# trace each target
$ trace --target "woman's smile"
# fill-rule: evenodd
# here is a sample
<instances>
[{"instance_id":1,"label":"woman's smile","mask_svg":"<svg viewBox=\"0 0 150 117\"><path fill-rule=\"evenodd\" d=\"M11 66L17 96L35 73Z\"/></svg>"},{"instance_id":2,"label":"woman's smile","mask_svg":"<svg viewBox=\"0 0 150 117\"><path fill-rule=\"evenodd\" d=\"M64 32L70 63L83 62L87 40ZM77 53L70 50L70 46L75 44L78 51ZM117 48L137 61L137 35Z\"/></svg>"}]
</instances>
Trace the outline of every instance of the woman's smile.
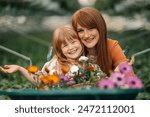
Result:
<instances>
[{"instance_id":1,"label":"woman's smile","mask_svg":"<svg viewBox=\"0 0 150 117\"><path fill-rule=\"evenodd\" d=\"M90 37L86 39L83 40L89 43L93 40L94 40L94 36Z\"/></svg>"}]
</instances>

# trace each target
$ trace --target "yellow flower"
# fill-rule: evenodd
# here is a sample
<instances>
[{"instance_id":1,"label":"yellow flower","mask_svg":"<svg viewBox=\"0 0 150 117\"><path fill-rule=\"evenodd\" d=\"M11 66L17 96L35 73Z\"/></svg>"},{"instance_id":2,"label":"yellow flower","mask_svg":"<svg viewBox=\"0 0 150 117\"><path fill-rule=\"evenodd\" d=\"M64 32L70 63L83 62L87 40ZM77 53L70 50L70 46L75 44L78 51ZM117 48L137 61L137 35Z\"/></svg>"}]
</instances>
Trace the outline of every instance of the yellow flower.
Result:
<instances>
[{"instance_id":1,"label":"yellow flower","mask_svg":"<svg viewBox=\"0 0 150 117\"><path fill-rule=\"evenodd\" d=\"M32 73L34 73L38 71L40 69L36 66L31 66L27 67L27 70Z\"/></svg>"},{"instance_id":2,"label":"yellow flower","mask_svg":"<svg viewBox=\"0 0 150 117\"><path fill-rule=\"evenodd\" d=\"M48 75L47 77L50 83L54 84L58 84L60 80L58 76L59 75L54 74L52 75Z\"/></svg>"}]
</instances>

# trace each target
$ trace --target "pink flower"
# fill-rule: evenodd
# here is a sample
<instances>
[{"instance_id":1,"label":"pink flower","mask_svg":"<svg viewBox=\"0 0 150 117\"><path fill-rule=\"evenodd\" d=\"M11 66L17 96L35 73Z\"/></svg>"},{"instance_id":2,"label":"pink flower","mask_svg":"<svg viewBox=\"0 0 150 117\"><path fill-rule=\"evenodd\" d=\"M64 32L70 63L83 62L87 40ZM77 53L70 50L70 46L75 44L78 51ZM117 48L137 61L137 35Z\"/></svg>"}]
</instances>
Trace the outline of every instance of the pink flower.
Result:
<instances>
[{"instance_id":1,"label":"pink flower","mask_svg":"<svg viewBox=\"0 0 150 117\"><path fill-rule=\"evenodd\" d=\"M132 66L127 63L122 63L120 64L119 65L119 69L120 73L125 74L127 74L133 71Z\"/></svg>"},{"instance_id":2,"label":"pink flower","mask_svg":"<svg viewBox=\"0 0 150 117\"><path fill-rule=\"evenodd\" d=\"M75 81L73 80L71 80L67 82L67 85L74 85L75 83Z\"/></svg>"},{"instance_id":3,"label":"pink flower","mask_svg":"<svg viewBox=\"0 0 150 117\"><path fill-rule=\"evenodd\" d=\"M63 81L68 82L69 80L68 76L62 75L59 76L61 81Z\"/></svg>"},{"instance_id":4,"label":"pink flower","mask_svg":"<svg viewBox=\"0 0 150 117\"><path fill-rule=\"evenodd\" d=\"M128 77L126 83L127 81L127 83L130 89L131 88L138 88L138 89L143 87L143 85L140 79L136 76L130 76L132 77Z\"/></svg>"},{"instance_id":5,"label":"pink flower","mask_svg":"<svg viewBox=\"0 0 150 117\"><path fill-rule=\"evenodd\" d=\"M110 77L113 83L117 85L117 86L121 86L125 84L125 79L124 75L118 72L114 73L112 73Z\"/></svg>"},{"instance_id":6,"label":"pink flower","mask_svg":"<svg viewBox=\"0 0 150 117\"><path fill-rule=\"evenodd\" d=\"M99 81L98 86L100 89L114 89L115 87L114 83L109 79L103 79Z\"/></svg>"}]
</instances>

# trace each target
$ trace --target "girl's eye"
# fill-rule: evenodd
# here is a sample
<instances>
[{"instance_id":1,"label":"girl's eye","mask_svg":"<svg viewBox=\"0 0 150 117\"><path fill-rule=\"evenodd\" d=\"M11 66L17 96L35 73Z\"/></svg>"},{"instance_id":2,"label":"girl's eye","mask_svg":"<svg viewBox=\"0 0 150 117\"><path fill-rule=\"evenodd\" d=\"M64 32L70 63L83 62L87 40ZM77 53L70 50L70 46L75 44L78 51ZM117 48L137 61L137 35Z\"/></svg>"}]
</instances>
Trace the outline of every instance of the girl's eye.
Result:
<instances>
[{"instance_id":1,"label":"girl's eye","mask_svg":"<svg viewBox=\"0 0 150 117\"><path fill-rule=\"evenodd\" d=\"M62 48L67 47L67 44L63 45L62 44Z\"/></svg>"},{"instance_id":2,"label":"girl's eye","mask_svg":"<svg viewBox=\"0 0 150 117\"><path fill-rule=\"evenodd\" d=\"M75 43L77 41L73 41L70 43Z\"/></svg>"}]
</instances>

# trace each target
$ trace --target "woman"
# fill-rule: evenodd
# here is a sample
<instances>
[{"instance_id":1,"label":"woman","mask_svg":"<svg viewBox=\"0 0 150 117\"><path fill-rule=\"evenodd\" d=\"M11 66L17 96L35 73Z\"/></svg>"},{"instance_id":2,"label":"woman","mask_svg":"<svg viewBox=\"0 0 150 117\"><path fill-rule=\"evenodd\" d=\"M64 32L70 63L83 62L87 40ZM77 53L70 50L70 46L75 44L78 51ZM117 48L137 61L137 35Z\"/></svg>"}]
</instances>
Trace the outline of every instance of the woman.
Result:
<instances>
[{"instance_id":1,"label":"woman","mask_svg":"<svg viewBox=\"0 0 150 117\"><path fill-rule=\"evenodd\" d=\"M123 62L127 62L127 59L118 43L118 41L110 39L107 36L107 31L106 24L104 19L99 11L93 8L81 8L73 14L72 19L72 25L74 29L77 33L79 37L84 45L85 51L85 56L89 56L88 57L92 56L96 57L96 63L99 65L103 72L105 72L108 76L110 73L110 71L112 71L116 69L119 64Z\"/></svg>"}]
</instances>

